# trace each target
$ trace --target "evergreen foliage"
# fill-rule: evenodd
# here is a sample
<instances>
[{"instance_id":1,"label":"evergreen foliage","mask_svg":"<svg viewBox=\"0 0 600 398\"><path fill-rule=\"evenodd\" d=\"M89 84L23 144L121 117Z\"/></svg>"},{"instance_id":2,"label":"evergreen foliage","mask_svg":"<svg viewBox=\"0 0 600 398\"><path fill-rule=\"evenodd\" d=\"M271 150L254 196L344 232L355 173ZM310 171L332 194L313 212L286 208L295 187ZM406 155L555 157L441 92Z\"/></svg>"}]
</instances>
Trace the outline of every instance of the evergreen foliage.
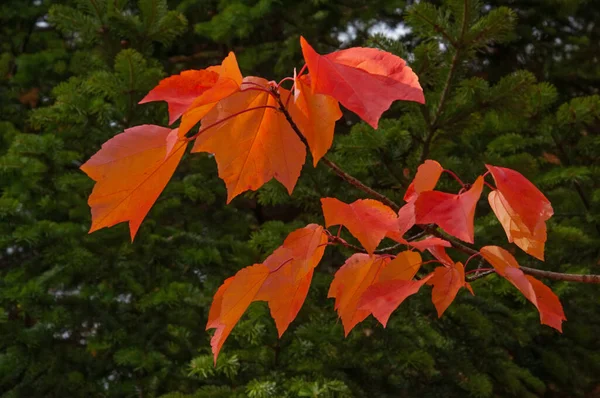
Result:
<instances>
[{"instance_id":1,"label":"evergreen foliage","mask_svg":"<svg viewBox=\"0 0 600 398\"><path fill-rule=\"evenodd\" d=\"M280 340L265 305L255 302L231 334L214 367L205 325L212 296L222 281L242 267L262 260L293 230L309 222L321 222L320 197L335 196L347 202L364 196L319 165L314 169L308 161L292 197L275 181L224 206L226 194L211 156L195 154L183 163L145 220L133 245L125 224L86 235L91 221L86 200L93 183L77 168L109 138L133 124L167 124L165 104L136 104L164 75L217 63L232 49L238 53L242 72L276 78L300 65L299 34L305 35L323 54L348 44L378 47L408 59L426 92L427 106L405 103L394 105L376 131L346 112L338 126L331 158L350 173L399 202L419 163L430 157L469 180L483 172L475 166L487 163L514 168L536 183L552 201L556 215L550 222L545 264L515 253L521 264L562 272L593 273L598 266L600 239L600 107L597 44L598 11L579 0L545 3L455 0L445 2L357 1L186 0L182 1L7 0L0 7L0 392L7 397L257 397L590 396L597 388L600 360L598 292L594 286L563 283L550 285L561 297L568 318L562 335L538 324L537 313L508 282L494 276L474 281L475 297L463 293L440 320L426 294L413 296L393 314L385 330L372 319L363 322L345 339L327 292L333 273L350 253L345 248L328 249L299 316ZM480 245L507 239L494 216L481 205L476 233ZM394 27L401 20L410 31L398 40L372 33L382 22ZM457 184L444 176L440 189L455 190Z\"/></svg>"}]
</instances>

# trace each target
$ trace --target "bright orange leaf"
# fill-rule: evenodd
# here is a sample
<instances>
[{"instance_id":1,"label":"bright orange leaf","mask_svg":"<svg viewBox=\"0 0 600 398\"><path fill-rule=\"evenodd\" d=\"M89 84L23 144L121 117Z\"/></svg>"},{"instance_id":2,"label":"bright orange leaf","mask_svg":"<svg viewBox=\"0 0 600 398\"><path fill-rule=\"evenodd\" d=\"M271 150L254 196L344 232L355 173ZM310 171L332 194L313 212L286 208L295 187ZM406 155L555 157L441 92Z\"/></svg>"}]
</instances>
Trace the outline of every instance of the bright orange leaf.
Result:
<instances>
[{"instance_id":1,"label":"bright orange leaf","mask_svg":"<svg viewBox=\"0 0 600 398\"><path fill-rule=\"evenodd\" d=\"M310 87L310 75L304 75L295 80L295 91L298 97L289 101L289 113L307 141L312 154L314 167L316 166L321 157L325 155L331 146L333 141L334 130L336 121L341 118L342 114L337 100L332 97L321 94L314 94ZM284 103L288 102L287 93L285 97L281 96Z\"/></svg>"},{"instance_id":2,"label":"bright orange leaf","mask_svg":"<svg viewBox=\"0 0 600 398\"><path fill-rule=\"evenodd\" d=\"M454 266L454 262L449 256L445 250L445 247L441 245L437 245L433 246L427 247L427 250L439 261L444 265L449 267L453 267Z\"/></svg>"},{"instance_id":3,"label":"bright orange leaf","mask_svg":"<svg viewBox=\"0 0 600 398\"><path fill-rule=\"evenodd\" d=\"M357 200L349 205L334 198L322 198L321 202L325 219L326 226L329 227L333 225L343 225L354 235L369 253L373 253L383 238L387 235L393 235L398 232L397 216L395 212L387 206L375 200L369 199Z\"/></svg>"},{"instance_id":4,"label":"bright orange leaf","mask_svg":"<svg viewBox=\"0 0 600 398\"><path fill-rule=\"evenodd\" d=\"M140 104L156 101L166 101L168 105L169 117L169 124L173 123L188 109L195 99L214 86L219 78L219 74L213 71L204 69L205 70L186 70L177 75L171 76L160 81L158 85L147 94L139 103Z\"/></svg>"},{"instance_id":5,"label":"bright orange leaf","mask_svg":"<svg viewBox=\"0 0 600 398\"><path fill-rule=\"evenodd\" d=\"M563 308L558 297L556 295L551 289L533 276L527 275L526 277L530 283L535 293L536 301L536 306L540 313L541 323L549 326L561 332L562 334L562 322L567 320L566 319Z\"/></svg>"},{"instance_id":6,"label":"bright orange leaf","mask_svg":"<svg viewBox=\"0 0 600 398\"><path fill-rule=\"evenodd\" d=\"M440 318L455 298L458 292L461 287L466 287L473 293L465 279L465 275L463 263L457 262L453 266L447 267L439 267L435 268L432 278L426 283L433 285L432 294L432 301Z\"/></svg>"},{"instance_id":7,"label":"bright orange leaf","mask_svg":"<svg viewBox=\"0 0 600 398\"><path fill-rule=\"evenodd\" d=\"M443 239L436 237L430 237L432 236L426 238L419 241L412 241L408 244L413 247L422 252L432 247L451 247L451 243Z\"/></svg>"},{"instance_id":8,"label":"bright orange leaf","mask_svg":"<svg viewBox=\"0 0 600 398\"><path fill-rule=\"evenodd\" d=\"M183 114L182 122L179 127L179 137L182 137L199 121L221 100L240 90L242 78L234 53L230 52L220 66L213 66L203 70L195 70L185 71L178 75L172 76L162 80L157 87L152 90L139 102L140 104L155 101L167 101L169 109L169 124L173 123Z\"/></svg>"},{"instance_id":9,"label":"bright orange leaf","mask_svg":"<svg viewBox=\"0 0 600 398\"><path fill-rule=\"evenodd\" d=\"M321 226L314 224L310 224L305 227L294 231L288 235L282 246L275 250L262 264L258 264L242 269L234 277L227 279L215 294L209 314L207 329L217 329L211 341L215 361L224 342L249 305L254 301L267 301L278 330L280 337L296 316L305 300L313 275L313 270L322 258L328 238Z\"/></svg>"},{"instance_id":10,"label":"bright orange leaf","mask_svg":"<svg viewBox=\"0 0 600 398\"><path fill-rule=\"evenodd\" d=\"M480 175L468 191L457 195L436 191L431 191L421 192L415 202L415 209L416 223L421 224L435 223L449 234L472 244L474 240L474 221L475 209L483 188L483 179Z\"/></svg>"},{"instance_id":11,"label":"bright orange leaf","mask_svg":"<svg viewBox=\"0 0 600 398\"><path fill-rule=\"evenodd\" d=\"M497 246L486 246L480 249L481 255L493 266L497 273L505 278L521 291L526 298L535 305L540 314L541 323L552 327L562 332L562 321L566 320L562 306L557 296L545 285L540 281L528 275L524 274L515 258L506 250Z\"/></svg>"},{"instance_id":12,"label":"bright orange leaf","mask_svg":"<svg viewBox=\"0 0 600 398\"><path fill-rule=\"evenodd\" d=\"M426 191L430 191L434 189L444 169L437 161L431 160L425 160L425 162L418 167L415 177L407 189L404 198L405 202L409 202L417 197L419 193Z\"/></svg>"},{"instance_id":13,"label":"bright orange leaf","mask_svg":"<svg viewBox=\"0 0 600 398\"><path fill-rule=\"evenodd\" d=\"M500 192L496 190L489 193L488 200L491 207L506 233L509 242L513 242L527 253L543 261L544 259L544 250L545 242L547 238L545 221L539 221L532 234L522 221L520 216L513 210Z\"/></svg>"},{"instance_id":14,"label":"bright orange leaf","mask_svg":"<svg viewBox=\"0 0 600 398\"><path fill-rule=\"evenodd\" d=\"M496 182L496 186L508 205L519 217L530 233L534 234L539 223L548 220L553 214L552 206L546 197L528 180L521 174L516 171L506 168L488 165L486 166Z\"/></svg>"},{"instance_id":15,"label":"bright orange leaf","mask_svg":"<svg viewBox=\"0 0 600 398\"><path fill-rule=\"evenodd\" d=\"M332 96L376 129L382 113L388 109L393 101L400 100L415 101L421 103L425 102L423 92L416 75L401 58L386 52L371 48L352 48L331 53L323 56L318 54L302 36L301 45L303 54L311 76L311 83L313 92Z\"/></svg>"},{"instance_id":16,"label":"bright orange leaf","mask_svg":"<svg viewBox=\"0 0 600 398\"><path fill-rule=\"evenodd\" d=\"M104 143L100 150L81 166L81 170L96 182L88 201L92 214L92 224L89 233L105 227L110 227L120 222L129 221L130 235L133 240L143 220L170 179L179 163L187 145L186 141L178 140L167 153L167 137L175 130L153 125L141 125L126 130Z\"/></svg>"},{"instance_id":17,"label":"bright orange leaf","mask_svg":"<svg viewBox=\"0 0 600 398\"><path fill-rule=\"evenodd\" d=\"M415 199L411 199L411 200L401 207L398 213L397 217L397 224L400 236L402 236L415 225L416 220L415 217ZM405 239L404 241L398 240L402 243L406 243Z\"/></svg>"},{"instance_id":18,"label":"bright orange leaf","mask_svg":"<svg viewBox=\"0 0 600 398\"><path fill-rule=\"evenodd\" d=\"M408 297L418 292L423 285L429 281L433 274L431 274L417 281L413 280L391 280L377 283L369 287L360 298L358 305L359 309L365 311L369 311L385 328L392 312Z\"/></svg>"},{"instance_id":19,"label":"bright orange leaf","mask_svg":"<svg viewBox=\"0 0 600 398\"><path fill-rule=\"evenodd\" d=\"M382 270L378 278L379 281L397 280L411 280L416 274L420 268L422 263L422 257L418 252L410 251L404 251L397 254L395 258L388 263Z\"/></svg>"},{"instance_id":20,"label":"bright orange leaf","mask_svg":"<svg viewBox=\"0 0 600 398\"><path fill-rule=\"evenodd\" d=\"M305 147L291 127L282 113L272 108L278 105L276 100L267 92L254 90L255 85L244 85L244 90L218 102L212 111L203 119L202 126L208 129L199 135L191 152L208 152L214 154L217 162L219 175L226 183L228 194L228 203L236 196L247 190L256 190L273 177L281 182L291 195L306 157ZM244 81L254 83L265 89L269 88L268 82L264 79L248 76ZM287 90L279 89L287 94Z\"/></svg>"},{"instance_id":21,"label":"bright orange leaf","mask_svg":"<svg viewBox=\"0 0 600 398\"><path fill-rule=\"evenodd\" d=\"M209 322L206 329L217 329L214 334L211 340L211 345L215 363L219 352L225 341L247 308L251 303L270 273L269 269L264 264L256 264L239 270L234 277L228 279L218 291L214 298L209 314Z\"/></svg>"},{"instance_id":22,"label":"bright orange leaf","mask_svg":"<svg viewBox=\"0 0 600 398\"><path fill-rule=\"evenodd\" d=\"M370 314L370 310L364 310L357 308L360 298L367 288L378 281L378 276L381 271L390 261L389 257L385 256L369 255L361 253L357 253L347 259L344 265L337 271L331 284L328 294L328 298L335 298L335 308L341 318L346 337L353 327L362 321Z\"/></svg>"}]
</instances>

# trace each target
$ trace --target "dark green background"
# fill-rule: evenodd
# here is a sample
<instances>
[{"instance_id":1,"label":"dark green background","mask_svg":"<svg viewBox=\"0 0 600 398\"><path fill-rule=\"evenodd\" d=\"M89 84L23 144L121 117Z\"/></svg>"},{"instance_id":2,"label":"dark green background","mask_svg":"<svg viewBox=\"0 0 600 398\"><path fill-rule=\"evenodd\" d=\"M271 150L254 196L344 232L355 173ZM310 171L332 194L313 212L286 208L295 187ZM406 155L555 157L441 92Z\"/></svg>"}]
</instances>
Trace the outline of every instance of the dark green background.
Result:
<instances>
[{"instance_id":1,"label":"dark green background","mask_svg":"<svg viewBox=\"0 0 600 398\"><path fill-rule=\"evenodd\" d=\"M371 318L357 326L346 340L327 293L333 273L351 253L330 247L317 271L305 305L280 341L264 303L253 304L226 342L216 367L212 365L208 332L203 331L212 296L223 280L243 267L263 260L294 229L321 220L319 197L333 196L348 201L364 196L335 177L323 165L313 168L309 160L291 198L278 183L269 183L259 191L242 195L226 206L224 184L218 179L214 160L204 154L187 155L131 244L125 223L87 235L91 219L86 201L94 183L78 169L105 141L129 126L146 123L167 124L166 104L136 104L163 77L184 70L218 64L230 49L236 52L243 74L279 79L302 65L298 36L303 35L322 53L353 45L376 46L406 58L419 76L429 105L394 104L376 132L346 111L337 127L334 147L329 156L352 174L399 202L421 159L434 158L469 182L484 171L484 162L517 169L537 184L553 203L556 215L550 221L545 264L512 249L523 265L572 273L600 273L598 260L600 237L600 63L600 9L594 1L550 0L414 2L395 0L140 0L102 0L50 1L4 0L0 8L0 390L4 397L524 397L598 396L600 392L600 296L597 286L547 282L562 299L568 320L562 335L539 323L537 311L507 282L494 275L474 282L475 298L462 291L443 317L438 319L426 290L404 302L384 329ZM476 244L494 243L511 248L483 196L477 211ZM391 31L401 23L409 31L397 41L371 33L385 25ZM457 185L444 177L440 189L456 191Z\"/></svg>"}]
</instances>

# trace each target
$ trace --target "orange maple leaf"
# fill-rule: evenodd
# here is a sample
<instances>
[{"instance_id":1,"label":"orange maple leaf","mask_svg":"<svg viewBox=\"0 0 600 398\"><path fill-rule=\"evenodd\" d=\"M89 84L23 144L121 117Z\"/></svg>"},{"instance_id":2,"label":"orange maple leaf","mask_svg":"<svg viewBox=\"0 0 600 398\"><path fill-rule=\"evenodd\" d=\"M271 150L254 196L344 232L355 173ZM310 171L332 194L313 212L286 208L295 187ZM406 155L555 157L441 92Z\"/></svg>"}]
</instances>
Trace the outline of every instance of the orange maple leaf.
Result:
<instances>
[{"instance_id":1,"label":"orange maple leaf","mask_svg":"<svg viewBox=\"0 0 600 398\"><path fill-rule=\"evenodd\" d=\"M300 38L303 55L311 75L311 84L313 92L332 96L348 109L354 112L373 127L377 128L382 113L388 109L393 101L400 100L415 101L421 103L425 102L423 92L416 75L406 64L404 60L387 52L371 48L352 48L338 51L325 55L318 54L303 37Z\"/></svg>"},{"instance_id":2,"label":"orange maple leaf","mask_svg":"<svg viewBox=\"0 0 600 398\"><path fill-rule=\"evenodd\" d=\"M132 242L143 220L170 179L179 163L187 145L187 140L176 140L167 151L167 136L177 136L177 130L151 125L141 125L126 130L104 143L100 150L81 166L81 170L96 182L93 191L88 200L92 214L92 225L89 232L93 232L101 228L108 227L128 220Z\"/></svg>"},{"instance_id":3,"label":"orange maple leaf","mask_svg":"<svg viewBox=\"0 0 600 398\"><path fill-rule=\"evenodd\" d=\"M275 109L278 105L276 99L267 92L256 90L257 85L265 90L269 90L269 84L264 78L246 77L243 83L254 83L245 85L243 90L220 101L204 118L202 124L206 131L201 131L191 152L206 152L213 153L217 162L219 175L226 183L228 194L227 202L246 190L256 190L273 177L281 182L291 194L298 178L306 156L305 146L293 130L281 112ZM285 95L289 95L289 91L280 89Z\"/></svg>"},{"instance_id":4,"label":"orange maple leaf","mask_svg":"<svg viewBox=\"0 0 600 398\"><path fill-rule=\"evenodd\" d=\"M543 261L544 259L544 248L547 237L545 221L539 221L535 229L532 233L523 222L520 217L510 206L500 191L494 190L488 196L488 200L492 209L505 231L509 242L513 242L527 253Z\"/></svg>"},{"instance_id":5,"label":"orange maple leaf","mask_svg":"<svg viewBox=\"0 0 600 398\"><path fill-rule=\"evenodd\" d=\"M541 323L552 327L561 332L562 332L562 321L566 320L562 306L557 296L545 285L540 281L531 276L524 274L515 258L506 250L497 246L486 246L480 249L481 255L493 266L497 273L505 278L521 291L530 302L535 305L539 312Z\"/></svg>"},{"instance_id":6,"label":"orange maple leaf","mask_svg":"<svg viewBox=\"0 0 600 398\"><path fill-rule=\"evenodd\" d=\"M332 145L335 125L336 121L341 118L342 114L337 100L327 95L313 93L310 87L310 75L303 75L296 79L294 87L295 91L295 98L291 102L288 109L292 118L306 139L312 154L314 167L316 166L320 158L324 156ZM281 97L284 103L288 102L287 93L285 97Z\"/></svg>"},{"instance_id":7,"label":"orange maple leaf","mask_svg":"<svg viewBox=\"0 0 600 398\"><path fill-rule=\"evenodd\" d=\"M553 214L552 206L546 197L527 179L521 174L516 171L506 168L488 165L486 167L492 175L496 183L496 187L506 201L508 205L520 218L524 226L533 234L540 222L544 222L550 218Z\"/></svg>"},{"instance_id":8,"label":"orange maple leaf","mask_svg":"<svg viewBox=\"0 0 600 398\"><path fill-rule=\"evenodd\" d=\"M468 191L456 195L438 191L429 191L421 192L415 202L415 209L416 223L421 224L435 223L448 233L466 242L473 243L474 239L474 218L476 205L483 189L483 179L480 175Z\"/></svg>"},{"instance_id":9,"label":"orange maple leaf","mask_svg":"<svg viewBox=\"0 0 600 398\"><path fill-rule=\"evenodd\" d=\"M283 334L300 309L305 300L313 274L313 270L322 258L328 238L321 226L314 224L310 224L305 227L291 232L282 245L261 264L255 264L241 270L233 277L227 279L214 296L206 329L217 329L211 340L211 344L215 362L219 352L224 342L249 305L254 301L267 301L278 330L279 336Z\"/></svg>"},{"instance_id":10,"label":"orange maple leaf","mask_svg":"<svg viewBox=\"0 0 600 398\"><path fill-rule=\"evenodd\" d=\"M473 292L470 286L465 280L465 275L463 263L458 262L450 266L437 267L434 271L432 277L427 283L433 285L432 294L432 301L440 318L455 298L460 288L465 286L473 295Z\"/></svg>"},{"instance_id":11,"label":"orange maple leaf","mask_svg":"<svg viewBox=\"0 0 600 398\"><path fill-rule=\"evenodd\" d=\"M337 271L331 284L328 294L328 298L335 298L335 308L342 321L344 328L346 337L353 327L362 321L370 314L370 310L359 309L358 305L360 298L367 288L376 282L380 272L390 261L389 257L357 253L348 258L342 267Z\"/></svg>"},{"instance_id":12,"label":"orange maple leaf","mask_svg":"<svg viewBox=\"0 0 600 398\"><path fill-rule=\"evenodd\" d=\"M362 199L349 204L340 201L334 198L321 198L321 202L326 226L339 225L345 226L359 241L369 253L373 253L376 248L383 238L387 235L393 238L397 238L398 232L397 215L392 209L378 201L370 199Z\"/></svg>"},{"instance_id":13,"label":"orange maple leaf","mask_svg":"<svg viewBox=\"0 0 600 398\"><path fill-rule=\"evenodd\" d=\"M444 169L437 161L431 160L425 160L425 162L418 167L415 177L407 189L404 196L404 201L409 202L417 197L419 193L426 191L430 191L434 189Z\"/></svg>"},{"instance_id":14,"label":"orange maple leaf","mask_svg":"<svg viewBox=\"0 0 600 398\"><path fill-rule=\"evenodd\" d=\"M380 282L395 280L408 280L412 279L420 267L422 260L419 253L407 251L399 254L393 261L388 256L370 255L359 253L348 258L344 265L337 271L330 286L328 297L335 298L335 307L342 321L346 337L354 326L362 321L372 312L368 309L361 309L359 303L364 292L371 286Z\"/></svg>"},{"instance_id":15,"label":"orange maple leaf","mask_svg":"<svg viewBox=\"0 0 600 398\"><path fill-rule=\"evenodd\" d=\"M160 81L158 85L147 94L139 103L140 104L157 101L166 101L168 105L169 119L169 124L174 123L190 106L196 98L215 85L220 75L212 70L203 69L205 70L189 70L183 71L179 74L168 77Z\"/></svg>"},{"instance_id":16,"label":"orange maple leaf","mask_svg":"<svg viewBox=\"0 0 600 398\"><path fill-rule=\"evenodd\" d=\"M141 100L140 104L153 101L167 101L169 107L170 125L183 115L179 130L179 136L182 137L199 121L221 100L240 90L242 78L234 53L230 52L220 66L212 66L206 69L185 71L178 75L172 76L162 80L157 87L150 91L148 95Z\"/></svg>"},{"instance_id":17,"label":"orange maple leaf","mask_svg":"<svg viewBox=\"0 0 600 398\"><path fill-rule=\"evenodd\" d=\"M417 281L413 280L390 280L378 283L371 286L364 292L359 301L358 306L360 310L369 311L385 328L392 313L405 299L419 291L422 286L430 280L433 274L430 274L425 277Z\"/></svg>"}]
</instances>

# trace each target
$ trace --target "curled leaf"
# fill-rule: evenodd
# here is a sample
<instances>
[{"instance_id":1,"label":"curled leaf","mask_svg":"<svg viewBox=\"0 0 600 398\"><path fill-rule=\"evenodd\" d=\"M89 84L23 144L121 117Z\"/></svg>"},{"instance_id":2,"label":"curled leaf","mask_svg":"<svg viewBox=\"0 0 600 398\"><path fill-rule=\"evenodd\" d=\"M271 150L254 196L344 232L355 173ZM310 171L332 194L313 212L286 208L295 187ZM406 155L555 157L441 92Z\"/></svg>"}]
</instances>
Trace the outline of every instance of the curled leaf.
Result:
<instances>
[{"instance_id":1,"label":"curled leaf","mask_svg":"<svg viewBox=\"0 0 600 398\"><path fill-rule=\"evenodd\" d=\"M325 55L318 54L302 36L300 45L311 76L312 92L328 95L340 101L345 107L354 112L373 127L377 128L382 113L388 109L393 101L398 100L415 101L421 103L425 102L423 92L416 75L406 64L404 60L387 52L371 48L352 48L338 51Z\"/></svg>"},{"instance_id":2,"label":"curled leaf","mask_svg":"<svg viewBox=\"0 0 600 398\"><path fill-rule=\"evenodd\" d=\"M476 205L483 189L483 179L480 175L468 191L456 195L438 191L427 191L420 193L415 202L415 209L416 223L421 224L435 223L448 233L466 242L473 243L474 239L474 218Z\"/></svg>"},{"instance_id":3,"label":"curled leaf","mask_svg":"<svg viewBox=\"0 0 600 398\"><path fill-rule=\"evenodd\" d=\"M510 206L500 191L494 190L488 196L488 200L492 209L505 231L509 242L513 242L519 247L527 253L543 261L544 259L544 250L545 242L547 238L545 221L539 221L534 231L530 231L524 223L521 218Z\"/></svg>"},{"instance_id":4,"label":"curled leaf","mask_svg":"<svg viewBox=\"0 0 600 398\"><path fill-rule=\"evenodd\" d=\"M524 274L515 258L506 250L497 246L486 246L480 249L481 255L493 266L497 273L505 278L515 286L539 311L541 323L550 326L562 333L562 321L566 320L562 306L557 296L545 285L540 281L531 276Z\"/></svg>"}]
</instances>

